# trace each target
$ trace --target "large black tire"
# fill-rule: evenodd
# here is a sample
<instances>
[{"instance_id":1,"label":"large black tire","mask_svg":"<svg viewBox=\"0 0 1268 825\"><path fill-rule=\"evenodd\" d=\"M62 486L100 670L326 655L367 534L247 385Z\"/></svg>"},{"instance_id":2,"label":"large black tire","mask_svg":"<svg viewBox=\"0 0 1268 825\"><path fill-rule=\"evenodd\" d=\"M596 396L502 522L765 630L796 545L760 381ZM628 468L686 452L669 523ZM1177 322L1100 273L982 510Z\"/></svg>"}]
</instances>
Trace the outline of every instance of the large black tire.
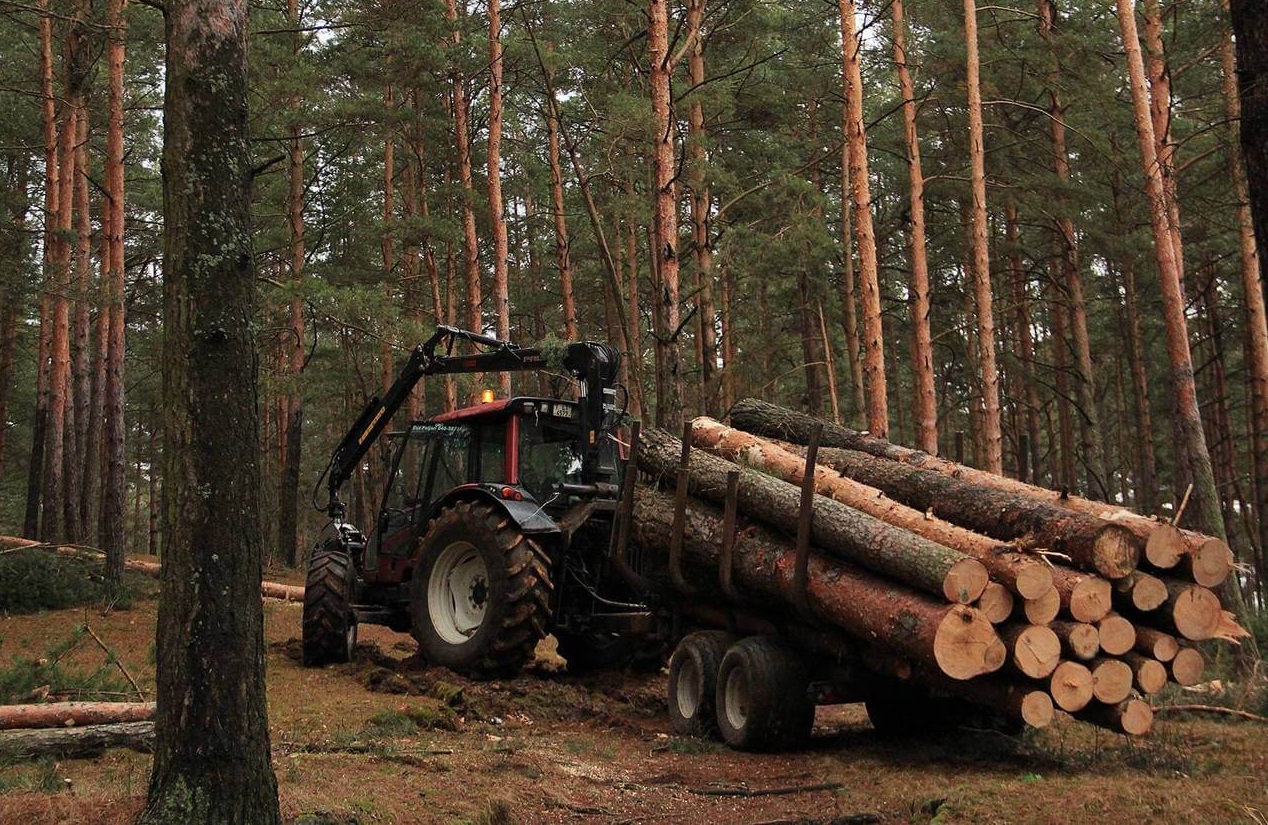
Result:
<instances>
[{"instance_id":1,"label":"large black tire","mask_svg":"<svg viewBox=\"0 0 1268 825\"><path fill-rule=\"evenodd\" d=\"M521 669L549 628L552 585L549 573L549 560L539 546L522 534L513 520L487 502L458 502L434 519L423 539L413 577L410 607L413 633L426 660L471 677L486 678L513 674Z\"/></svg>"},{"instance_id":2,"label":"large black tire","mask_svg":"<svg viewBox=\"0 0 1268 825\"><path fill-rule=\"evenodd\" d=\"M356 616L350 604L355 573L349 554L340 550L322 548L317 550L311 558L305 585L302 627L302 665L309 666L349 662L356 641L357 625Z\"/></svg>"},{"instance_id":3,"label":"large black tire","mask_svg":"<svg viewBox=\"0 0 1268 825\"><path fill-rule=\"evenodd\" d=\"M672 728L679 734L697 736L717 734L718 726L715 708L717 680L722 659L735 640L734 636L724 631L711 630L694 632L684 637L677 646L670 660L668 680L668 708Z\"/></svg>"},{"instance_id":4,"label":"large black tire","mask_svg":"<svg viewBox=\"0 0 1268 825\"><path fill-rule=\"evenodd\" d=\"M797 747L808 739L814 721L814 704L809 695L809 680L806 668L800 656L774 640L762 637L749 637L733 645L724 655L718 672L715 698L718 727L723 740L732 748L749 751L769 751Z\"/></svg>"}]
</instances>

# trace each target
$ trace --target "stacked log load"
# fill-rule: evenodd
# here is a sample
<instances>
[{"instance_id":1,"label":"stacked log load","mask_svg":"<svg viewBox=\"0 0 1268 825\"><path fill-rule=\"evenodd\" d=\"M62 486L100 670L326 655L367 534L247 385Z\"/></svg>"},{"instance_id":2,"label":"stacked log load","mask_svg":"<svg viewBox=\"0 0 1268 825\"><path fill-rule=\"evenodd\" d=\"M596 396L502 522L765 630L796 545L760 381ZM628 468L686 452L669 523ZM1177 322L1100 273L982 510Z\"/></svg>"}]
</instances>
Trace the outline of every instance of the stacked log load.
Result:
<instances>
[{"instance_id":1,"label":"stacked log load","mask_svg":"<svg viewBox=\"0 0 1268 825\"><path fill-rule=\"evenodd\" d=\"M1058 708L1088 722L1138 736L1150 731L1153 713L1148 700L1170 681L1189 686L1200 680L1205 662L1195 643L1247 635L1215 595L1234 567L1227 544L1111 505L1069 496L966 467L757 400L745 400L731 411L731 427L705 417L692 422L690 452L670 433L645 431L639 445L638 468L663 480L685 471L688 496L682 532L682 561L707 579L723 552L728 474L740 470L734 505L743 518L733 536L733 576L747 599L785 607L843 632L870 669L1001 710L1033 727L1047 726ZM652 486L636 491L632 538L645 546L669 546L675 518L675 496ZM805 445L818 436L804 593L798 583L793 536L801 525L801 492L808 465Z\"/></svg>"}]
</instances>

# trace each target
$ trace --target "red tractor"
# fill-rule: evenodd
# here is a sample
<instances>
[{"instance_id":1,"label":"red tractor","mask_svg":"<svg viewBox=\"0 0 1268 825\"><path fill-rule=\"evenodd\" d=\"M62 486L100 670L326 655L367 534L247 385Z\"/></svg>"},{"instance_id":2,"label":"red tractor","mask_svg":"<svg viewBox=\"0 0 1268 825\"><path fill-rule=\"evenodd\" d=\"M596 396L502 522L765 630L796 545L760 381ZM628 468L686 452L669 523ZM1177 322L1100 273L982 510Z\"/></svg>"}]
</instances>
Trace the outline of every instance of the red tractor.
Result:
<instances>
[{"instance_id":1,"label":"red tractor","mask_svg":"<svg viewBox=\"0 0 1268 825\"><path fill-rule=\"evenodd\" d=\"M554 349L523 347L468 331L443 326L417 349L384 397L373 397L336 449L327 468L329 529L312 556L308 572L303 617L303 663L312 665L349 660L358 623L374 623L413 633L426 660L468 675L486 677L515 672L531 657L537 642L553 632L571 669L624 664L648 648L638 640L657 637L657 615L613 565L609 549L618 488L624 465L616 432L625 414L616 405L619 352L594 342L566 343ZM419 381L425 376L543 369L564 373L581 383L578 401L524 396L490 402L412 423L398 438L377 522L368 536L347 521L339 493ZM454 347L465 341L481 351L470 355L454 354Z\"/></svg>"}]
</instances>

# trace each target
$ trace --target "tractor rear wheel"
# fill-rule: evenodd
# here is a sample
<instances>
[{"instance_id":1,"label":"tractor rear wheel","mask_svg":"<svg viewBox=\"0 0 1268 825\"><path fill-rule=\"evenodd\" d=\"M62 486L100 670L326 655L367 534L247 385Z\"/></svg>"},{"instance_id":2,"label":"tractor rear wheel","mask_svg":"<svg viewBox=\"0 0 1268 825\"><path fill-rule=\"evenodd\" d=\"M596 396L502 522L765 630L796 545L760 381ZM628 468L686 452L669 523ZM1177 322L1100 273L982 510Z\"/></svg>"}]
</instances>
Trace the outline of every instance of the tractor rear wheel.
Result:
<instances>
[{"instance_id":1,"label":"tractor rear wheel","mask_svg":"<svg viewBox=\"0 0 1268 825\"><path fill-rule=\"evenodd\" d=\"M458 502L433 520L422 541L413 579L410 605L413 633L426 660L471 677L485 678L515 673L527 662L549 626L552 586L547 555L503 512L486 502Z\"/></svg>"},{"instance_id":2,"label":"tractor rear wheel","mask_svg":"<svg viewBox=\"0 0 1268 825\"><path fill-rule=\"evenodd\" d=\"M302 664L308 666L349 662L356 641L357 623L351 603L354 569L349 555L341 550L321 548L311 558L305 585L302 627Z\"/></svg>"}]
</instances>

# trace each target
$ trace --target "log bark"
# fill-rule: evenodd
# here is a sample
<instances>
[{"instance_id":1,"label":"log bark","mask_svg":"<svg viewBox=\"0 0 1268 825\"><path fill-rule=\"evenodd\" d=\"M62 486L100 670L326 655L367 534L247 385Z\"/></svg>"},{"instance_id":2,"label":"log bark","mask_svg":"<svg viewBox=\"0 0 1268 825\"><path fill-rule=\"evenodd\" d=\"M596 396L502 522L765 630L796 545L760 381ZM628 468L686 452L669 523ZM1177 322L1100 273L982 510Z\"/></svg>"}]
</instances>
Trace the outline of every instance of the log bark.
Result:
<instances>
[{"instance_id":1,"label":"log bark","mask_svg":"<svg viewBox=\"0 0 1268 825\"><path fill-rule=\"evenodd\" d=\"M148 721L153 718L156 703L148 702L127 703L97 702L61 702L55 703L13 705L0 706L0 730L39 728L78 727L111 723L122 723Z\"/></svg>"},{"instance_id":2,"label":"log bark","mask_svg":"<svg viewBox=\"0 0 1268 825\"><path fill-rule=\"evenodd\" d=\"M1134 647L1136 640L1136 628L1131 622L1119 615L1112 614L1097 622L1099 645L1105 653L1115 656L1125 654Z\"/></svg>"},{"instance_id":3,"label":"log bark","mask_svg":"<svg viewBox=\"0 0 1268 825\"><path fill-rule=\"evenodd\" d=\"M1049 626L1061 642L1063 653L1070 658L1082 661L1089 661L1095 658L1100 651L1100 642L1098 630L1095 625L1081 622L1061 621L1053 621Z\"/></svg>"},{"instance_id":4,"label":"log bark","mask_svg":"<svg viewBox=\"0 0 1268 825\"><path fill-rule=\"evenodd\" d=\"M1170 674L1173 681L1182 686L1190 686L1200 683L1203 674L1205 663L1202 653L1194 647L1184 647L1179 650L1170 664Z\"/></svg>"},{"instance_id":5,"label":"log bark","mask_svg":"<svg viewBox=\"0 0 1268 825\"><path fill-rule=\"evenodd\" d=\"M7 731L0 734L0 753L26 758L49 755L57 757L81 757L94 756L109 748L127 748L144 753L152 753L154 744L154 723L150 721L133 722L82 727Z\"/></svg>"},{"instance_id":6,"label":"log bark","mask_svg":"<svg viewBox=\"0 0 1268 825\"><path fill-rule=\"evenodd\" d=\"M1179 643L1174 636L1152 628L1137 625L1135 650L1164 663L1168 663L1175 659L1180 649Z\"/></svg>"},{"instance_id":7,"label":"log bark","mask_svg":"<svg viewBox=\"0 0 1268 825\"><path fill-rule=\"evenodd\" d=\"M985 570L972 558L826 498L816 497L811 538L814 545L827 552L936 596L966 604L978 600L988 580ZM738 504L741 512L758 515L774 527L796 533L801 496L797 486L748 469L739 478ZM689 488L691 494L720 504L724 500L727 472L737 468L732 463L694 449L690 453ZM677 470L682 442L662 430L651 429L643 434L639 455L639 468L656 476L672 477ZM973 565L980 569L980 575L971 575ZM976 580L975 587L962 586Z\"/></svg>"},{"instance_id":8,"label":"log bark","mask_svg":"<svg viewBox=\"0 0 1268 825\"><path fill-rule=\"evenodd\" d=\"M1054 671L1049 680L1049 692L1057 706L1070 714L1086 707L1093 700L1093 679L1091 671L1083 664L1063 660Z\"/></svg>"},{"instance_id":9,"label":"log bark","mask_svg":"<svg viewBox=\"0 0 1268 825\"><path fill-rule=\"evenodd\" d=\"M1076 714L1076 718L1111 730L1141 737L1151 731L1154 711L1149 704L1139 699L1128 699L1113 706L1101 704L1093 705Z\"/></svg>"},{"instance_id":10,"label":"log bark","mask_svg":"<svg viewBox=\"0 0 1268 825\"><path fill-rule=\"evenodd\" d=\"M1046 626L1036 625L1014 625L1000 630L1000 637L1009 651L1008 664L1022 675L1032 679L1042 679L1051 675L1060 662L1061 644L1056 634Z\"/></svg>"},{"instance_id":11,"label":"log bark","mask_svg":"<svg viewBox=\"0 0 1268 825\"><path fill-rule=\"evenodd\" d=\"M990 623L975 609L960 605L947 605L838 561L814 554L810 557L807 596L810 608L821 618L860 640L899 653L959 681L998 670L1007 653ZM741 530L733 553L737 582L754 597L788 606L796 603L794 579L795 551L787 540L756 524ZM636 491L632 537L647 553L668 547L673 520L673 495L644 487ZM694 500L686 513L683 544L686 560L712 571L718 562L722 540L722 517L718 508Z\"/></svg>"},{"instance_id":12,"label":"log bark","mask_svg":"<svg viewBox=\"0 0 1268 825\"><path fill-rule=\"evenodd\" d=\"M1000 542L899 503L875 488L835 473L830 468L820 465L815 468L815 488L818 493L882 521L910 531L924 538L973 557L984 565L990 576L1023 598L1041 598L1051 587L1052 578L1047 565L1032 556L1009 551ZM692 445L720 457L766 472L792 484L801 484L804 478L805 458L757 436L724 425L710 418L700 417L692 423Z\"/></svg>"},{"instance_id":13,"label":"log bark","mask_svg":"<svg viewBox=\"0 0 1268 825\"><path fill-rule=\"evenodd\" d=\"M1059 595L1062 609L1076 621L1094 623L1099 621L1107 615L1112 608L1112 589L1109 582L1097 576L1077 573L1058 566L1053 572L1054 585Z\"/></svg>"},{"instance_id":14,"label":"log bark","mask_svg":"<svg viewBox=\"0 0 1268 825\"><path fill-rule=\"evenodd\" d=\"M1094 698L1104 704L1115 705L1129 698L1133 684L1133 672L1128 664L1118 659L1100 658L1089 664L1092 675L1092 689Z\"/></svg>"},{"instance_id":15,"label":"log bark","mask_svg":"<svg viewBox=\"0 0 1268 825\"><path fill-rule=\"evenodd\" d=\"M1128 652L1123 657L1123 661L1131 667L1134 675L1134 684L1141 694L1152 695L1161 691L1168 681L1168 673L1166 667L1160 662L1154 659L1135 652Z\"/></svg>"}]
</instances>

